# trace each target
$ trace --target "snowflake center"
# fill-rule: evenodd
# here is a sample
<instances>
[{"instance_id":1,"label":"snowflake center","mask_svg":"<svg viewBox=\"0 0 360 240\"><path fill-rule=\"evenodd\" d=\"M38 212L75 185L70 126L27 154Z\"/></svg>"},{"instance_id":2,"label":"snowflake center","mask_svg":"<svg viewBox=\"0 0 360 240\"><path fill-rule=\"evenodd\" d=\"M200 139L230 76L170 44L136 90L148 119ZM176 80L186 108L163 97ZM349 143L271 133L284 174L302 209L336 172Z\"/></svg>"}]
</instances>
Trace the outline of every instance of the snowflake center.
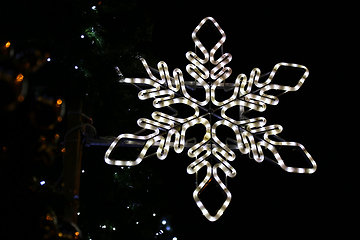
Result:
<instances>
[{"instance_id":1,"label":"snowflake center","mask_svg":"<svg viewBox=\"0 0 360 240\"><path fill-rule=\"evenodd\" d=\"M153 106L157 109L170 109L170 111L154 111L150 119L142 118L138 119L138 125L145 130L150 130L150 134L144 136L135 134L121 134L114 140L105 154L105 162L112 165L125 166L133 166L139 164L145 157L150 146L157 148L156 154L159 159L165 159L171 146L177 154L187 148L187 155L195 160L186 168L188 173L197 175L200 170L206 172L205 177L197 182L197 186L193 193L193 197L197 205L205 217L211 221L216 221L223 213L231 201L231 194L227 186L227 177L236 177L236 170L229 164L236 159L235 151L245 154L259 163L265 160L273 162L287 172L306 173L312 173L316 171L317 167L316 163L304 146L296 142L288 142L276 135L282 132L282 128L279 124L267 125L264 117L249 117L248 113L252 111L261 112L265 111L267 105L277 105L279 95L289 92L298 90L308 76L308 70L305 66L289 63L279 63L275 65L264 81L260 81L260 69L254 68L248 77L244 74L239 74L233 83L226 83L232 72L232 68L226 66L232 59L231 53L223 53L222 46L226 39L226 35L217 22L210 16L202 20L192 33L192 38L195 44L195 52L190 51L185 54L190 63L186 67L186 71L195 80L186 82L181 69L174 69L172 76L165 62L158 62L158 71L160 78L155 77L144 59L141 60L150 78L126 78L121 81L139 86L146 85L150 87L139 91L139 99L154 99ZM202 202L199 195L210 182L218 184L226 198L221 206L212 216ZM135 160L118 160L110 158L112 151L120 144L129 139L133 142L142 143L143 148ZM305 157L311 168L287 166L281 156L280 150L289 147L298 149ZM293 86L279 84L273 79L279 68L302 70L300 78ZM200 31L205 23L215 27L221 38L210 48L207 39L208 31ZM199 134L203 137L196 141L185 138L194 134L195 124L205 130L205 134ZM191 115L185 117L176 110L177 105L184 105L190 108ZM224 128L235 136L235 140L223 132ZM198 88L202 89L190 95L187 90L194 90ZM276 96L272 95L274 91L280 93ZM202 58L198 56L198 51L202 53Z\"/></svg>"}]
</instances>

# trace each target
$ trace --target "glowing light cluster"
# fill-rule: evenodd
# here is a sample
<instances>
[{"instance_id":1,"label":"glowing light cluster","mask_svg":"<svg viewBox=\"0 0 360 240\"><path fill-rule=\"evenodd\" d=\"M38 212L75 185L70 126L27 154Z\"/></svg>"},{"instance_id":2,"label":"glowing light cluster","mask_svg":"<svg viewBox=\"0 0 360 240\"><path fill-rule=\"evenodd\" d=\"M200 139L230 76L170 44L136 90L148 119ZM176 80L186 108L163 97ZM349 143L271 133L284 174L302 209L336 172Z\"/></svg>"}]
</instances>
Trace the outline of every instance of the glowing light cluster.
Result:
<instances>
[{"instance_id":1,"label":"glowing light cluster","mask_svg":"<svg viewBox=\"0 0 360 240\"><path fill-rule=\"evenodd\" d=\"M152 112L152 119L140 118L137 123L144 129L151 130L150 134L143 136L132 134L120 134L112 143L105 154L105 162L111 165L132 166L139 164L144 158L150 146L157 147L156 154L159 159L165 159L171 146L176 153L181 153L185 148L185 138L187 130L197 124L203 125L206 131L201 141L189 147L187 153L189 157L195 159L187 168L188 174L195 174L205 166L207 174L194 191L193 197L197 205L208 220L215 221L221 216L231 201L231 193L224 182L217 173L222 170L226 177L236 177L236 170L231 166L230 162L235 160L236 156L233 149L239 150L243 154L247 154L257 162L262 162L265 158L264 149L273 155L274 159L269 159L288 172L303 173L312 173L316 171L317 166L314 160L303 145L295 142L277 141L270 139L269 136L275 136L282 131L282 127L278 125L266 125L266 119L262 117L248 118L244 114L251 110L262 112L266 110L266 105L278 105L279 99L275 96L270 94L269 90L275 90L281 94L292 91L297 91L302 85L310 72L305 66L289 63L279 63L275 65L265 81L260 82L261 69L255 68L251 71L249 78L244 74L240 74L236 77L232 95L226 100L218 101L216 97L216 89L225 85L225 80L231 75L232 69L226 66L232 59L231 54L225 53L215 60L215 54L224 43L226 39L225 33L213 18L207 17L202 20L192 33L192 39L205 58L200 58L197 54L191 51L186 53L186 58L191 62L186 67L186 71L205 92L205 100L199 100L192 97L187 91L187 86L182 71L178 68L174 70L171 77L167 64L161 61L157 64L160 79L154 76L145 59L140 59L150 78L127 78L120 80L121 82L141 85L147 85L151 87L139 92L138 96L140 100L153 99L153 106L158 109L177 104L184 104L191 107L194 111L185 118L176 117L159 111ZM216 181L226 196L226 199L216 214L212 216L202 202L199 196L201 192L212 179ZM111 158L111 152L124 140L144 141L144 145L140 153L135 160L119 160ZM306 168L287 166L276 146L288 147L296 147L303 152L310 166ZM197 35L198 32L207 21L211 21L221 35L220 40L209 50L204 47ZM274 77L279 70L284 67L298 69L304 72L295 86L286 86L273 83ZM216 128L222 125L232 129L236 137L236 147L231 148L217 137ZM240 107L242 116L238 121L226 115L227 110L234 107ZM213 123L209 120L209 116L215 113L209 106L210 104L217 107L217 121ZM212 166L209 160L211 157L216 159L216 163ZM207 68L209 61L213 66L211 70ZM206 114L200 115L200 109L205 110Z\"/></svg>"}]
</instances>

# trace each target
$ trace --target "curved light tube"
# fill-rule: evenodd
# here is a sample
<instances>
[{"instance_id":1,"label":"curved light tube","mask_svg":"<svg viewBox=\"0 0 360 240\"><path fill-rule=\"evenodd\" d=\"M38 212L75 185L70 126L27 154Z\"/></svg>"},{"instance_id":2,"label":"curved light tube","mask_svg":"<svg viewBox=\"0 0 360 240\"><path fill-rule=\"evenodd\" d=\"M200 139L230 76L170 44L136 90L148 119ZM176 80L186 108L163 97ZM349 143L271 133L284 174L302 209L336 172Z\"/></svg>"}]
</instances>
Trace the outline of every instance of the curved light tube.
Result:
<instances>
[{"instance_id":1,"label":"curved light tube","mask_svg":"<svg viewBox=\"0 0 360 240\"><path fill-rule=\"evenodd\" d=\"M121 134L113 142L105 153L105 162L111 165L132 166L139 164L145 157L148 149L152 146L157 145L156 155L160 159L166 159L171 145L177 153L181 153L185 147L185 138L187 130L197 124L203 125L206 131L201 141L188 149L188 156L195 159L187 168L188 174L193 174L206 167L207 174L193 192L193 198L203 214L209 221L216 221L223 213L231 201L231 193L218 175L218 171L222 170L226 177L236 177L236 170L229 164L236 159L235 151L218 139L216 129L221 125L230 128L235 133L237 150L242 154L247 154L257 162L262 162L265 158L265 149L273 155L272 161L288 172L301 173L312 173L316 171L317 167L316 163L304 146L297 142L276 141L269 138L280 133L283 128L279 125L266 125L266 119L262 117L248 118L244 116L245 111L252 110L259 112L265 111L267 105L277 105L279 101L278 97L269 94L268 90L278 90L280 94L298 90L303 84L309 73L308 69L302 65L290 63L277 63L265 81L260 82L261 69L255 68L251 71L249 78L244 74L240 74L236 77L232 94L228 99L221 101L216 100L216 90L225 85L225 81L231 76L232 69L226 66L232 59L231 54L225 53L215 60L215 54L224 43L226 39L225 33L216 21L211 16L202 20L192 33L192 38L196 47L200 50L204 57L202 58L192 51L186 52L186 58L191 62L186 67L186 71L205 92L205 100L199 100L192 97L187 91L182 71L178 68L174 70L171 77L167 64L162 61L157 64L160 80L153 75L146 61L141 58L142 63L150 78L124 78L121 82L134 84L147 85L151 87L140 91L138 97L142 100L154 98L153 107L159 109L166 107L170 107L175 104L184 104L193 108L194 112L187 117L183 118L172 116L159 111L152 112L152 119L140 118L137 123L141 128L154 131L148 135L142 136L131 134ZM226 196L226 200L214 216L210 215L200 199L199 194L213 177ZM144 141L144 145L140 153L135 160L117 160L111 158L111 154L122 139L127 139L139 141ZM287 166L276 146L297 148L304 153L306 159L310 166L306 168ZM208 20L217 28L221 36L220 40L209 50L204 47L197 34ZM285 67L292 69L298 69L305 71L295 86L285 86L274 83L274 77L280 69ZM227 109L238 107L243 115L241 119L237 120L230 117L226 114ZM221 112L216 117L221 119L213 123L205 117L214 113L209 105L210 101ZM212 167L208 159L212 157L218 161ZM206 110L206 105L208 110L206 114L201 117L199 108ZM209 60L213 67L208 70ZM212 79L212 84L208 79Z\"/></svg>"}]
</instances>

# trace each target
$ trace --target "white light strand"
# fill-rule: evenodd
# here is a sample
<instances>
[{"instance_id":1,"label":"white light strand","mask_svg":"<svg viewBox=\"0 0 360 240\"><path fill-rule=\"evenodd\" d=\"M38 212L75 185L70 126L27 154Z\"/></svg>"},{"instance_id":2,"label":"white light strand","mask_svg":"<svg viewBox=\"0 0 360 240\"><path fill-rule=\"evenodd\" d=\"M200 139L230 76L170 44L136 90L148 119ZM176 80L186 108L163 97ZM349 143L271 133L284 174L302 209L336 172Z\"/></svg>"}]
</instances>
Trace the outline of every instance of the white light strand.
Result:
<instances>
[{"instance_id":1,"label":"white light strand","mask_svg":"<svg viewBox=\"0 0 360 240\"><path fill-rule=\"evenodd\" d=\"M203 60L195 53L190 51L186 53L186 58L191 62L185 67L188 73L205 92L205 100L199 100L192 97L188 94L182 71L178 69L174 70L171 77L167 64L161 60L157 65L160 77L159 79L153 75L145 59L140 58L149 78L129 78L121 79L120 82L150 86L150 88L140 91L138 97L142 100L154 98L153 106L158 109L171 106L175 104L183 104L192 107L194 112L187 117L183 118L172 116L157 110L151 114L152 119L140 118L137 123L143 129L151 130L153 132L145 136L140 136L133 134L121 134L111 144L105 154L105 162L111 165L132 166L139 164L144 158L150 146L157 146L156 154L159 159L166 159L171 145L176 153L181 153L185 148L185 138L187 130L198 124L205 126L205 133L201 141L188 149L188 156L195 159L187 168L188 174L194 174L204 167L206 167L207 174L193 192L193 198L203 214L209 221L216 221L223 213L231 201L231 193L218 174L219 169L223 171L226 177L236 177L236 170L228 163L237 159L234 151L225 143L221 142L217 135L216 128L221 125L232 129L236 137L237 148L241 154L247 154L257 162L261 162L265 159L264 150L271 153L275 159L269 159L288 172L303 173L314 173L317 168L316 162L301 143L271 140L268 136L275 136L283 130L280 125L266 125L266 119L262 117L234 119L228 116L225 111L236 106L242 109L241 114L249 110L254 110L258 112L266 111L266 105L278 105L278 97L268 94L268 90L278 90L280 94L292 91L297 91L302 85L309 74L308 69L303 65L288 63L279 63L274 66L268 78L263 82L259 82L261 71L257 68L253 68L248 79L245 74L240 74L236 77L232 95L228 99L221 101L216 101L216 91L222 84L225 88L225 80L230 77L232 70L225 66L231 61L232 57L229 53L222 54L216 61L214 57L216 52L224 43L226 39L225 33L213 18L207 17L202 20L192 33L192 38L196 46L204 56ZM226 196L226 200L214 216L211 215L202 202L199 195L213 177ZM110 158L113 150L124 140L144 141L144 145L140 153L135 160L118 160ZM287 166L275 146L296 148L304 153L310 166L306 168ZM221 35L220 40L209 50L204 47L197 35L198 32L207 21L211 21ZM274 76L283 67L304 70L303 74L295 86L286 86L273 83ZM210 102L217 107L220 112L219 120L212 124L205 116L213 114L209 106L206 115L200 116L200 108L204 109ZM211 156L217 159L217 163L213 167L208 160ZM209 69L203 65L210 61L214 67ZM211 84L206 81L210 78L214 80Z\"/></svg>"}]
</instances>

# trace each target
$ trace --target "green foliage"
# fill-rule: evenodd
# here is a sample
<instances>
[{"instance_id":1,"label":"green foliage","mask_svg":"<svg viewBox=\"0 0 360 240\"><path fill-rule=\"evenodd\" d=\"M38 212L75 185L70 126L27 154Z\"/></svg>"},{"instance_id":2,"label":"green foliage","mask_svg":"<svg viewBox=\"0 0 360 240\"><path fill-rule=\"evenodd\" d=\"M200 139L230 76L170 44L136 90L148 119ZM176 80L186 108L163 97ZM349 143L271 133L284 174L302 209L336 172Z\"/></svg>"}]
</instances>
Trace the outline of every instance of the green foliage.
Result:
<instances>
[{"instance_id":1,"label":"green foliage","mask_svg":"<svg viewBox=\"0 0 360 240\"><path fill-rule=\"evenodd\" d=\"M1 41L10 41L16 52L24 52L31 48L51 53L47 63L40 71L29 78L29 91L42 87L54 89L67 105L71 105L77 99L82 99L85 114L93 117L99 136L114 135L135 128L129 124L137 122L139 105L136 91L123 84L118 84L119 76L115 68L116 66L124 76L142 75L143 68L136 56L150 56L148 46L151 40L153 27L147 4L132 0L125 1L109 0L100 1L74 0L46 1L48 0L30 1L15 0L6 2L0 9L2 28ZM86 149L83 158L85 172L81 180L81 200L79 222L86 240L89 234L95 239L151 239L159 229L159 218L161 214L152 215L165 204L161 199L162 194L159 190L162 182L153 177L152 169L139 168L135 171L107 166L103 160L104 151L98 150L87 155ZM17 174L29 177L40 171L28 161L29 169L17 169ZM19 156L27 155L21 144L13 152L19 152ZM60 136L64 136L67 127L63 127ZM22 180L23 187L27 188L28 182ZM44 173L43 179L52 178ZM32 148L31 144L23 143L28 148ZM14 135L14 139L23 135ZM27 137L21 141L26 143ZM28 154L26 159L32 156Z\"/></svg>"},{"instance_id":2,"label":"green foliage","mask_svg":"<svg viewBox=\"0 0 360 240\"><path fill-rule=\"evenodd\" d=\"M78 222L84 234L94 239L153 239L159 230L163 210L166 205L165 197L163 189L164 185L161 175L155 168L148 164L140 165L135 168L108 166L104 162L99 160L103 157L101 152L96 149L87 148L84 152L84 162L82 165L84 172L82 176L80 213Z\"/></svg>"},{"instance_id":3,"label":"green foliage","mask_svg":"<svg viewBox=\"0 0 360 240\"><path fill-rule=\"evenodd\" d=\"M143 66L136 56L150 57L149 47L152 37L153 26L150 10L151 3L130 0L126 1L107 0L101 1L78 0L72 1L67 0L52 2L44 0L32 2L15 0L7 2L0 10L4 28L1 37L12 42L12 46L18 50L33 48L50 53L51 59L41 73L42 82L36 75L30 84L37 85L50 86L57 89L59 95L65 98L65 102L70 104L74 99L79 98L83 99L86 114L92 116L99 129L99 135L112 135L122 132L132 131L136 126L132 125L139 116L137 111L139 104L136 91L123 84L118 84L119 76L114 67L118 67L124 76L140 76L144 73ZM112 112L110 120L103 116ZM133 126L127 131L124 126ZM16 16L16 21L12 21L13 17Z\"/></svg>"}]
</instances>

